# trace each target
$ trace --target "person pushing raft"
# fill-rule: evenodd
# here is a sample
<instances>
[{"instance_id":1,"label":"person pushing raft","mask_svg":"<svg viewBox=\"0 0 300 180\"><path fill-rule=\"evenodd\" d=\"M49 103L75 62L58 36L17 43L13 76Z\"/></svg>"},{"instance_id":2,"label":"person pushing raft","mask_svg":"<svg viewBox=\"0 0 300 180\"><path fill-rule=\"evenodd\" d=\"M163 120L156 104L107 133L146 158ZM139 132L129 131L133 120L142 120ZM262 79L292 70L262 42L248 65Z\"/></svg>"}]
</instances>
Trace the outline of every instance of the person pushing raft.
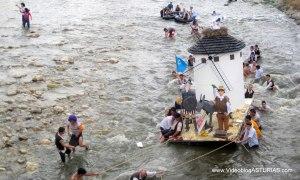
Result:
<instances>
[{"instance_id":1,"label":"person pushing raft","mask_svg":"<svg viewBox=\"0 0 300 180\"><path fill-rule=\"evenodd\" d=\"M74 115L70 115L68 119L67 129L68 133L70 136L71 137L70 140L69 144L76 147L76 146L85 147L86 151L87 150L89 149L88 145L84 144L83 141L83 135L84 125L78 121L76 116Z\"/></svg>"}]
</instances>

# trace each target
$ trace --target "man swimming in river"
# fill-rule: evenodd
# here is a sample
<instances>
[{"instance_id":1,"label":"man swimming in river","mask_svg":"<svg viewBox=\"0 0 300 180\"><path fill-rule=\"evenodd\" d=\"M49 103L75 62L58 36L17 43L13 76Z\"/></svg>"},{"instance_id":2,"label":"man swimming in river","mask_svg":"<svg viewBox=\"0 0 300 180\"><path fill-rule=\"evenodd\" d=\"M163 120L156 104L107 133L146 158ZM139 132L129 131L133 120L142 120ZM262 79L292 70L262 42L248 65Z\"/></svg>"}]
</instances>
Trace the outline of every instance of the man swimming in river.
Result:
<instances>
[{"instance_id":1,"label":"man swimming in river","mask_svg":"<svg viewBox=\"0 0 300 180\"><path fill-rule=\"evenodd\" d=\"M170 37L171 38L175 37L175 29L171 27L172 28L164 28L165 36L166 37Z\"/></svg>"},{"instance_id":2,"label":"man swimming in river","mask_svg":"<svg viewBox=\"0 0 300 180\"><path fill-rule=\"evenodd\" d=\"M83 177L86 176L97 176L101 174L97 173L87 173L85 169L83 168L78 168L77 172L72 175L70 179L71 180L83 180Z\"/></svg>"}]
</instances>

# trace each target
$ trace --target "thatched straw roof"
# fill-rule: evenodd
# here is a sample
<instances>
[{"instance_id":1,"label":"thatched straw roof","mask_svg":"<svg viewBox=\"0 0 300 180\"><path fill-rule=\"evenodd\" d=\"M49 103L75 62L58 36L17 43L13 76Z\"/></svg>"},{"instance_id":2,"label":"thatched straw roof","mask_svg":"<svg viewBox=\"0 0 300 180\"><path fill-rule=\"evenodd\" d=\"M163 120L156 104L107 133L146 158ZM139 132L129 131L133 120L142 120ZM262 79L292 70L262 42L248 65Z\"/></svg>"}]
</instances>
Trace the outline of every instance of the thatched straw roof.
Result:
<instances>
[{"instance_id":1,"label":"thatched straw roof","mask_svg":"<svg viewBox=\"0 0 300 180\"><path fill-rule=\"evenodd\" d=\"M245 47L245 43L241 41L236 39L228 34L228 29L224 27L220 27L222 28L216 30L214 29L210 29L210 28L203 30L202 35L203 33L203 38L199 39L197 43L193 46L188 49L189 52L193 54L203 54L207 55L226 53L239 51Z\"/></svg>"}]
</instances>

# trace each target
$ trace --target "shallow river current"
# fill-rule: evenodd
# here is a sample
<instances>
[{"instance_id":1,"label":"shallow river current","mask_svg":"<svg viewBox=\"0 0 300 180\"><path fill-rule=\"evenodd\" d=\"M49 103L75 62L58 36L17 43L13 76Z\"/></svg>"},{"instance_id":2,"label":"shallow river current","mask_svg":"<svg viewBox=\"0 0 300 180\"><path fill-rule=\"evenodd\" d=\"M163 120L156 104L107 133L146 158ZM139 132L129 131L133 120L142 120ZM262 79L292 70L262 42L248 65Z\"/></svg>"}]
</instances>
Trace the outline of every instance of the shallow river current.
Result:
<instances>
[{"instance_id":1,"label":"shallow river current","mask_svg":"<svg viewBox=\"0 0 300 180\"><path fill-rule=\"evenodd\" d=\"M300 48L300 28L283 13L270 5L239 1L226 6L224 0L191 0L193 7L200 15L200 24L209 25L210 13L214 10L225 15L225 24L229 29L231 35L243 40L247 45L244 51L246 57L250 45L258 44L262 49L262 68L274 77L281 91L274 93L265 92L259 84L255 86L257 103L264 98L275 111L262 116L262 124L264 128L264 137L258 150L247 152L241 146L234 150L220 150L179 168L172 167L212 150L211 148L168 145L159 145L157 124L163 116L163 110L173 102L177 87L167 84L173 79L170 75L175 66L175 54L188 55L187 49L195 43L195 39L190 35L190 26L160 19L159 12L166 1L154 0L129 0L125 1L115 0L26 0L26 4L31 10L33 18L31 31L35 32L40 37L28 37L34 35L21 29L21 17L14 4L21 2L14 0L7 1L1 0L0 23L0 136L10 138L11 146L3 147L4 139L0 143L0 179L65 179L81 165L89 171L100 172L108 167L119 163L135 155L143 154L103 175L103 179L119 178L126 179L126 174L142 167L151 170L162 170L167 171L163 179L254 179L300 179L299 130ZM59 156L53 142L55 133L59 126L64 125L69 113L76 113L85 124L84 140L91 142L91 150L87 152L79 148L74 157L67 165L61 166ZM292 169L293 173L213 173L211 169L226 168L281 168ZM177 35L175 40L164 39L163 27L176 27ZM135 144L140 140L146 147L154 146L148 149L138 149ZM29 167L25 168L28 161L35 164L35 169L32 173ZM180 2L188 8L190 1L174 1L174 4ZM20 135L28 136L28 140L19 140ZM38 82L31 82L36 75L40 78ZM19 152L20 148L27 150L26 154ZM50 139L50 143L40 142L44 139Z\"/></svg>"}]
</instances>

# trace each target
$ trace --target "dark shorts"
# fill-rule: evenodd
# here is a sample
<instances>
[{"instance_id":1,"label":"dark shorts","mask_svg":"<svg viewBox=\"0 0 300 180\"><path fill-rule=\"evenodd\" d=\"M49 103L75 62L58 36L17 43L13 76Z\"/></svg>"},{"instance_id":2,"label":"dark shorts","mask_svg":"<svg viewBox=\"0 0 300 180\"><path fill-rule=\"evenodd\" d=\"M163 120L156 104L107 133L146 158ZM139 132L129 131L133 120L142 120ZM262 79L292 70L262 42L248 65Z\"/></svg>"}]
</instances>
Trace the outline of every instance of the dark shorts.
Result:
<instances>
[{"instance_id":1,"label":"dark shorts","mask_svg":"<svg viewBox=\"0 0 300 180\"><path fill-rule=\"evenodd\" d=\"M77 136L73 134L72 134L70 139L69 144L73 146L78 146L79 144L79 140L81 136L83 138L82 134L79 134L79 136Z\"/></svg>"},{"instance_id":2,"label":"dark shorts","mask_svg":"<svg viewBox=\"0 0 300 180\"><path fill-rule=\"evenodd\" d=\"M161 132L163 136L172 130L169 129L163 129L161 126L160 128Z\"/></svg>"},{"instance_id":3,"label":"dark shorts","mask_svg":"<svg viewBox=\"0 0 300 180\"><path fill-rule=\"evenodd\" d=\"M66 160L65 155L65 154L70 155L71 151L70 149L66 149L65 153L63 150L60 150L59 152L61 159L62 162L65 163L65 158Z\"/></svg>"}]
</instances>

